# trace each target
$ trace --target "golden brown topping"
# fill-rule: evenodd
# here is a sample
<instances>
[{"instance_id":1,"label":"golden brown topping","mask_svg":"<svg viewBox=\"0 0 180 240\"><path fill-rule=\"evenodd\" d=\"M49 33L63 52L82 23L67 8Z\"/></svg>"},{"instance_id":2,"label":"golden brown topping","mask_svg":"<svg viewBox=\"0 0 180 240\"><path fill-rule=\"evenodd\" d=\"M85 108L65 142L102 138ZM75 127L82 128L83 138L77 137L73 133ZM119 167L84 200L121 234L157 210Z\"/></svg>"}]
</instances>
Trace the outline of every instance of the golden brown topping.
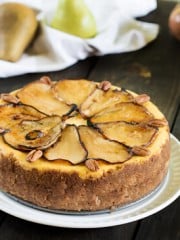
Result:
<instances>
[{"instance_id":1,"label":"golden brown topping","mask_svg":"<svg viewBox=\"0 0 180 240\"><path fill-rule=\"evenodd\" d=\"M151 152L147 149L143 147L134 146L132 149L133 154L140 156L148 156L150 153Z\"/></svg>"},{"instance_id":2,"label":"golden brown topping","mask_svg":"<svg viewBox=\"0 0 180 240\"><path fill-rule=\"evenodd\" d=\"M15 96L8 94L5 93L1 94L1 99L7 102L15 104L17 104L21 101L16 97Z\"/></svg>"},{"instance_id":3,"label":"golden brown topping","mask_svg":"<svg viewBox=\"0 0 180 240\"><path fill-rule=\"evenodd\" d=\"M104 91L106 91L110 89L111 87L111 83L108 81L103 81L99 84L99 88L103 90Z\"/></svg>"},{"instance_id":4,"label":"golden brown topping","mask_svg":"<svg viewBox=\"0 0 180 240\"><path fill-rule=\"evenodd\" d=\"M48 160L52 160L61 159L66 160L74 164L77 164L82 162L86 159L87 155L87 151L86 150L81 142L77 128L73 125L68 125L63 129L61 137L56 141L57 142L45 151L44 155Z\"/></svg>"},{"instance_id":5,"label":"golden brown topping","mask_svg":"<svg viewBox=\"0 0 180 240\"><path fill-rule=\"evenodd\" d=\"M147 102L150 101L150 97L146 94L143 94L139 95L134 98L134 102L138 104L142 104Z\"/></svg>"},{"instance_id":6,"label":"golden brown topping","mask_svg":"<svg viewBox=\"0 0 180 240\"><path fill-rule=\"evenodd\" d=\"M49 117L46 117L39 120L24 120L15 125L14 124L12 129L11 127L11 131L7 132L3 137L6 142L7 143L13 147L17 149L24 150L41 149L45 149L49 147L55 143L61 134L61 118L58 116L53 116Z\"/></svg>"},{"instance_id":7,"label":"golden brown topping","mask_svg":"<svg viewBox=\"0 0 180 240\"><path fill-rule=\"evenodd\" d=\"M20 104L16 105L10 104L2 104L4 105L0 105L0 127L4 129L12 129L17 125L24 120L37 120L47 116L42 113L41 113L37 110L36 109L26 105Z\"/></svg>"},{"instance_id":8,"label":"golden brown topping","mask_svg":"<svg viewBox=\"0 0 180 240\"><path fill-rule=\"evenodd\" d=\"M161 127L169 125L168 124L168 122L164 119L152 119L150 120L146 123L150 126L157 127Z\"/></svg>"},{"instance_id":9,"label":"golden brown topping","mask_svg":"<svg viewBox=\"0 0 180 240\"><path fill-rule=\"evenodd\" d=\"M42 84L42 83L38 81L29 84L23 87L17 94L18 98L20 99L22 103L33 107L37 109L47 115L51 116L55 114L61 116L68 114L74 110L74 106L70 106L68 105L63 101L58 100L54 95L52 89L51 85L46 84Z\"/></svg>"},{"instance_id":10,"label":"golden brown topping","mask_svg":"<svg viewBox=\"0 0 180 240\"><path fill-rule=\"evenodd\" d=\"M94 82L83 79L81 79L77 81L75 80L65 79L60 81L59 81L53 86L52 90L54 94L56 97L57 98L61 100L63 99L67 104L75 104L79 107L86 99L95 89L96 88L96 84Z\"/></svg>"},{"instance_id":11,"label":"golden brown topping","mask_svg":"<svg viewBox=\"0 0 180 240\"><path fill-rule=\"evenodd\" d=\"M139 105L135 103L131 102L120 102L122 103L115 104L115 105L105 109L97 114L96 114L90 119L91 123L100 123L115 122L119 121L132 122L141 123L142 121L145 122L150 120L154 117L153 116L143 105Z\"/></svg>"},{"instance_id":12,"label":"golden brown topping","mask_svg":"<svg viewBox=\"0 0 180 240\"><path fill-rule=\"evenodd\" d=\"M154 141L158 131L156 128L148 126L148 125L135 124L124 122L120 122L116 121L118 122L112 122L95 124L95 125L106 138L117 141L126 145L130 147L137 146L147 146L151 144Z\"/></svg>"},{"instance_id":13,"label":"golden brown topping","mask_svg":"<svg viewBox=\"0 0 180 240\"><path fill-rule=\"evenodd\" d=\"M120 162L124 162L131 158L132 154L129 152L129 148L122 144L118 142L107 139L96 129L86 126L79 126L78 129L80 136L80 138L84 146L88 153L88 159L101 159L107 162L114 163Z\"/></svg>"},{"instance_id":14,"label":"golden brown topping","mask_svg":"<svg viewBox=\"0 0 180 240\"><path fill-rule=\"evenodd\" d=\"M87 98L81 105L79 110L82 116L89 117L96 115L96 114L109 109L110 111L112 107L116 106L116 104L119 104L123 102L132 102L133 98L128 92L120 91L116 89L115 90L111 89L110 89L107 91L103 91L102 89L96 88Z\"/></svg>"},{"instance_id":15,"label":"golden brown topping","mask_svg":"<svg viewBox=\"0 0 180 240\"><path fill-rule=\"evenodd\" d=\"M88 169L92 171L98 171L99 170L99 166L97 161L93 159L89 159L85 161L85 164Z\"/></svg>"},{"instance_id":16,"label":"golden brown topping","mask_svg":"<svg viewBox=\"0 0 180 240\"><path fill-rule=\"evenodd\" d=\"M12 147L19 150L30 151L27 155L27 161L34 162L43 156L48 160L63 160L68 161L73 164L78 164L82 163L91 171L97 172L99 168L99 160L110 163L122 163L128 160L133 156L148 156L151 151L147 148L155 139L160 127L169 125L164 118L160 119L154 119L154 115L148 111L148 106L142 104L151 100L147 94L143 94L135 96L127 91L111 88L111 83L108 81L103 81L99 84L82 79L78 81L72 80L63 80L55 83L47 76L42 76L40 80L29 84L17 92L17 97L10 94L1 94L1 98L11 104L6 104L0 105L0 133L4 141Z\"/></svg>"},{"instance_id":17,"label":"golden brown topping","mask_svg":"<svg viewBox=\"0 0 180 240\"><path fill-rule=\"evenodd\" d=\"M49 85L52 85L52 81L51 81L50 77L46 76L42 76L44 77L41 77L39 81L42 83Z\"/></svg>"},{"instance_id":18,"label":"golden brown topping","mask_svg":"<svg viewBox=\"0 0 180 240\"><path fill-rule=\"evenodd\" d=\"M41 150L34 150L30 151L27 155L26 160L30 162L33 162L37 160L42 157L43 153Z\"/></svg>"}]
</instances>

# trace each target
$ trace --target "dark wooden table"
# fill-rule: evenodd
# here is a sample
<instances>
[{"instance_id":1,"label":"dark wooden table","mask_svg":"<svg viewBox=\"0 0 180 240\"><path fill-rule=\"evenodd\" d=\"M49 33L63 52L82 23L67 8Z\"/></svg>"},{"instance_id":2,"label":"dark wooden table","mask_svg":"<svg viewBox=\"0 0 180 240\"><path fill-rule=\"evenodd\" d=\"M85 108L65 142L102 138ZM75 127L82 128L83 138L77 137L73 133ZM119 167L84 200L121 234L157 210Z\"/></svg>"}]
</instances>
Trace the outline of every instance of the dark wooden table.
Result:
<instances>
[{"instance_id":1,"label":"dark wooden table","mask_svg":"<svg viewBox=\"0 0 180 240\"><path fill-rule=\"evenodd\" d=\"M156 103L167 118L171 127L171 131L176 137L180 139L180 110L179 106L180 86L180 42L175 41L171 36L167 27L168 16L175 3L165 2L158 2L158 9L144 18L146 21L159 23L160 27L160 32L158 37L155 41L144 48L138 51L130 53L111 55L100 57L93 57L79 63L63 71L45 73L55 80L66 78L88 78L96 81L109 80L114 84L120 86L133 90L139 93L146 93L150 95L152 100ZM180 240L180 198L169 206L157 213L151 216L141 220L127 224L112 227L96 229L69 229L46 226L25 221L9 215L0 211L0 240L42 240L46 239L57 240L63 239L74 240L79 239L88 240L92 239L97 240L114 240L118 239L127 240ZM3 79L0 79L0 92L7 92L20 87L27 83L40 77L43 73L38 74L31 74Z\"/></svg>"}]
</instances>

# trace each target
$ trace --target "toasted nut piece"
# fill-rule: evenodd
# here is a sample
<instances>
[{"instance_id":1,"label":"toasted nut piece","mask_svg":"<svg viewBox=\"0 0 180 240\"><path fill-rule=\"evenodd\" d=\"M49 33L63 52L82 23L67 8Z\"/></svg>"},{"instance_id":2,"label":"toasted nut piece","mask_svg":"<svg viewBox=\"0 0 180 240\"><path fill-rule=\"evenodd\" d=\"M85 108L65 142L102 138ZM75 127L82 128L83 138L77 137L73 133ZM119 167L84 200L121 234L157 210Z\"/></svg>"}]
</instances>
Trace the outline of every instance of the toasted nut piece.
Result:
<instances>
[{"instance_id":1,"label":"toasted nut piece","mask_svg":"<svg viewBox=\"0 0 180 240\"><path fill-rule=\"evenodd\" d=\"M161 127L169 125L168 124L168 122L164 119L152 119L147 122L147 123L149 126L156 127Z\"/></svg>"},{"instance_id":2,"label":"toasted nut piece","mask_svg":"<svg viewBox=\"0 0 180 240\"><path fill-rule=\"evenodd\" d=\"M49 85L52 85L52 81L51 81L50 77L46 76L42 76L44 77L41 77L39 81L42 83Z\"/></svg>"},{"instance_id":3,"label":"toasted nut piece","mask_svg":"<svg viewBox=\"0 0 180 240\"><path fill-rule=\"evenodd\" d=\"M142 104L147 102L150 101L150 97L146 94L143 94L139 95L134 98L134 102L138 104Z\"/></svg>"},{"instance_id":4,"label":"toasted nut piece","mask_svg":"<svg viewBox=\"0 0 180 240\"><path fill-rule=\"evenodd\" d=\"M0 127L0 134L1 134L6 132L6 129Z\"/></svg>"},{"instance_id":5,"label":"toasted nut piece","mask_svg":"<svg viewBox=\"0 0 180 240\"><path fill-rule=\"evenodd\" d=\"M143 147L134 146L131 151L133 152L133 154L140 156L148 156L150 153L151 152L147 149Z\"/></svg>"},{"instance_id":6,"label":"toasted nut piece","mask_svg":"<svg viewBox=\"0 0 180 240\"><path fill-rule=\"evenodd\" d=\"M32 162L36 161L37 160L42 157L43 153L41 150L33 150L29 152L26 158L27 161Z\"/></svg>"},{"instance_id":7,"label":"toasted nut piece","mask_svg":"<svg viewBox=\"0 0 180 240\"><path fill-rule=\"evenodd\" d=\"M99 166L97 161L93 159L89 159L85 161L85 165L88 169L92 171L96 171L99 170Z\"/></svg>"},{"instance_id":8,"label":"toasted nut piece","mask_svg":"<svg viewBox=\"0 0 180 240\"><path fill-rule=\"evenodd\" d=\"M111 87L111 83L108 81L102 81L99 85L98 87L104 91L108 91Z\"/></svg>"},{"instance_id":9,"label":"toasted nut piece","mask_svg":"<svg viewBox=\"0 0 180 240\"><path fill-rule=\"evenodd\" d=\"M20 102L20 101L21 100L16 97L12 95L4 93L1 94L1 99L5 101L10 103L17 104Z\"/></svg>"}]
</instances>

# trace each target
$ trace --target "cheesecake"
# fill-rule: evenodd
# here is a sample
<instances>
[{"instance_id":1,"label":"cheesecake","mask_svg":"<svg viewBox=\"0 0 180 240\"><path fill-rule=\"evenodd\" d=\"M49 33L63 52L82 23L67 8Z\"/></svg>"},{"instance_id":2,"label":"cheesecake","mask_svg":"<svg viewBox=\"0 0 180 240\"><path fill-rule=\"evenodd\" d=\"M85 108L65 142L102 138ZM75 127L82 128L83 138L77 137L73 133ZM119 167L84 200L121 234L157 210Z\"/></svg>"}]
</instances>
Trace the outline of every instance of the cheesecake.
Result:
<instances>
[{"instance_id":1,"label":"cheesecake","mask_svg":"<svg viewBox=\"0 0 180 240\"><path fill-rule=\"evenodd\" d=\"M165 117L155 104L153 104L147 94L138 94L126 89L114 86L107 80L99 83L83 79L66 79L55 81L45 76L21 88L9 93L1 93L0 108L0 187L1 191L8 193L22 200L37 206L47 209L71 211L94 211L117 208L139 200L151 193L159 186L167 174L170 157L169 125Z\"/></svg>"}]
</instances>

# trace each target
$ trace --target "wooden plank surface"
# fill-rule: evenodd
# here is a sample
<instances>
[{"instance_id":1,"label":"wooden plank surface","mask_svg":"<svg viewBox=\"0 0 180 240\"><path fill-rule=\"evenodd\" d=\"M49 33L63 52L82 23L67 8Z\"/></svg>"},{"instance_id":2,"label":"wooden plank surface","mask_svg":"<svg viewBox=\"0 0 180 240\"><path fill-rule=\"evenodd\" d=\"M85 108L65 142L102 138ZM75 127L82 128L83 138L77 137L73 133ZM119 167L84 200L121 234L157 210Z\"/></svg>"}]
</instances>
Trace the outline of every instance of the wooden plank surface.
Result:
<instances>
[{"instance_id":1,"label":"wooden plank surface","mask_svg":"<svg viewBox=\"0 0 180 240\"><path fill-rule=\"evenodd\" d=\"M135 240L179 240L180 238L180 218L178 213L180 213L180 198L159 213L154 215L147 218L142 221L141 222L139 230L137 233Z\"/></svg>"},{"instance_id":2,"label":"wooden plank surface","mask_svg":"<svg viewBox=\"0 0 180 240\"><path fill-rule=\"evenodd\" d=\"M2 225L0 229L0 240L43 240L47 239L52 240L81 240L79 239L88 240L105 240L119 239L128 240L132 239L134 233L135 227L135 223L133 223L118 227L114 227L95 229L71 229L51 227L37 224L18 219L12 216L8 216Z\"/></svg>"},{"instance_id":3,"label":"wooden plank surface","mask_svg":"<svg viewBox=\"0 0 180 240\"><path fill-rule=\"evenodd\" d=\"M180 86L180 44L172 38L167 27L167 20L170 12L174 6L174 3L165 2L161 2L161 7L146 18L149 22L157 22L160 26L160 32L158 38L152 43L142 49L142 50L134 52L121 54L104 56L100 59L88 78L98 81L107 80L112 82L113 84L127 88L139 93L146 93L150 95L153 102L157 104L161 110L166 116L171 126L173 122L174 116L176 114L179 102ZM179 54L176 53L179 49Z\"/></svg>"},{"instance_id":4,"label":"wooden plank surface","mask_svg":"<svg viewBox=\"0 0 180 240\"><path fill-rule=\"evenodd\" d=\"M83 78L87 78L89 73L95 64L97 60L97 58L95 58L91 57L83 61L81 61L74 65L62 71L54 72L39 73L33 74L27 74L19 76L12 77L6 78L0 78L0 93L4 92L8 92L19 88L32 81L36 80L45 75L46 75L52 78L54 81L65 78L78 79Z\"/></svg>"},{"instance_id":5,"label":"wooden plank surface","mask_svg":"<svg viewBox=\"0 0 180 240\"><path fill-rule=\"evenodd\" d=\"M179 240L180 238L180 198L173 203L169 206L158 213L141 221L140 226L137 232L137 234L135 240L145 240L143 239L150 240L162 240L160 239L167 240ZM180 112L179 110L178 114L175 119L174 126L172 133L179 139L180 139Z\"/></svg>"},{"instance_id":6,"label":"wooden plank surface","mask_svg":"<svg viewBox=\"0 0 180 240\"><path fill-rule=\"evenodd\" d=\"M0 227L6 215L4 212L0 211Z\"/></svg>"},{"instance_id":7,"label":"wooden plank surface","mask_svg":"<svg viewBox=\"0 0 180 240\"><path fill-rule=\"evenodd\" d=\"M177 114L175 118L174 123L172 130L173 134L180 140L180 105L177 113Z\"/></svg>"}]
</instances>

